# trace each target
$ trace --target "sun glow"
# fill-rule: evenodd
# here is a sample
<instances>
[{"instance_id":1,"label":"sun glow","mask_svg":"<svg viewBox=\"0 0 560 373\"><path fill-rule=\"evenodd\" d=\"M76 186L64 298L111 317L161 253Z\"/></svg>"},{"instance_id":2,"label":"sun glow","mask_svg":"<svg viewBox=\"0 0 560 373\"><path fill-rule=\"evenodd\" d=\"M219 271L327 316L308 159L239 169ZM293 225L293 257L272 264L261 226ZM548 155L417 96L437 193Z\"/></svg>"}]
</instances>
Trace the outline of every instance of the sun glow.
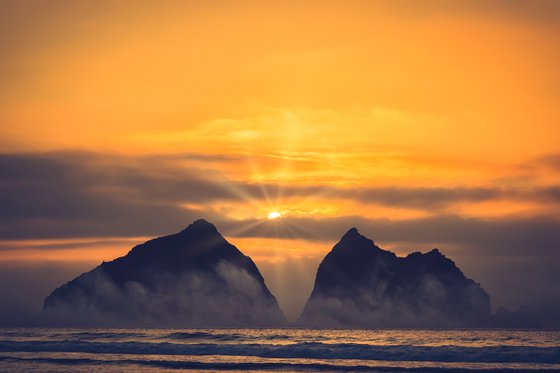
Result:
<instances>
[{"instance_id":1,"label":"sun glow","mask_svg":"<svg viewBox=\"0 0 560 373\"><path fill-rule=\"evenodd\" d=\"M272 220L281 217L281 214L279 212L275 211L271 211L268 215L268 219Z\"/></svg>"}]
</instances>

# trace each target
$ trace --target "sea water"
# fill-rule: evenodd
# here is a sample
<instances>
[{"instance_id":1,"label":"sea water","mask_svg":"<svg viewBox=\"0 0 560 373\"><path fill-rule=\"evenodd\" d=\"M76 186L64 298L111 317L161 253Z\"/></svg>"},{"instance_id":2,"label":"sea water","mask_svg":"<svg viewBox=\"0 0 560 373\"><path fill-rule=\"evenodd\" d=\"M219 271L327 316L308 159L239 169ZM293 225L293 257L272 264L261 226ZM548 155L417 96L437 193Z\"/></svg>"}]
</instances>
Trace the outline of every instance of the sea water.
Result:
<instances>
[{"instance_id":1,"label":"sea water","mask_svg":"<svg viewBox=\"0 0 560 373\"><path fill-rule=\"evenodd\" d=\"M237 371L366 371L381 372L480 371L489 372L560 371L560 331L534 330L352 330L289 329L83 329L5 328L0 330L0 372L75 372L116 371L122 372L224 370Z\"/></svg>"}]
</instances>

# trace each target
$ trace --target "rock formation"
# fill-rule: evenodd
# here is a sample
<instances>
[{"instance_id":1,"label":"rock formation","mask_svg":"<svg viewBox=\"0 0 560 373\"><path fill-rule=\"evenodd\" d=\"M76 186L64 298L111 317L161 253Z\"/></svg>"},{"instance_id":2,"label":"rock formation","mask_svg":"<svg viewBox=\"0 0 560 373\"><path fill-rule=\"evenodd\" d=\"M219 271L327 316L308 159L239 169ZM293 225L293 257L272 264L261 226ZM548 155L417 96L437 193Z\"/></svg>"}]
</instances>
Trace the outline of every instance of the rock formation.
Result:
<instances>
[{"instance_id":1,"label":"rock formation","mask_svg":"<svg viewBox=\"0 0 560 373\"><path fill-rule=\"evenodd\" d=\"M127 255L102 264L53 291L44 301L44 314L48 323L56 325L99 326L209 327L235 327L276 326L284 324L284 318L274 297L265 285L263 278L252 260L226 241L213 225L203 220L198 220L179 233L150 240L133 248Z\"/></svg>"},{"instance_id":2,"label":"rock formation","mask_svg":"<svg viewBox=\"0 0 560 373\"><path fill-rule=\"evenodd\" d=\"M489 297L479 284L467 278L455 264L436 249L424 254L417 252L401 258L376 246L373 241L361 235L356 229L352 228L342 238L320 264L312 293L299 320L302 325L317 327L361 327L366 328L389 327L477 327L488 326L492 317Z\"/></svg>"}]
</instances>

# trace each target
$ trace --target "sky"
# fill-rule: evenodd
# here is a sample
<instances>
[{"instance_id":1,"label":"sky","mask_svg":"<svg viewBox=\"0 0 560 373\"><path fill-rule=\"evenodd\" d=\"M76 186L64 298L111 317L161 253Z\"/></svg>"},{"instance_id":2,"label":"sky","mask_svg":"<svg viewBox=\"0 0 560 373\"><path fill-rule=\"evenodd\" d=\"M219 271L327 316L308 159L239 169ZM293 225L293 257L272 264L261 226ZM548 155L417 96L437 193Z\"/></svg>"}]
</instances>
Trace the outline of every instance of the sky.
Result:
<instances>
[{"instance_id":1,"label":"sky","mask_svg":"<svg viewBox=\"0 0 560 373\"><path fill-rule=\"evenodd\" d=\"M44 297L56 287L100 263L126 254L133 246L150 238L177 232L200 217L214 223L223 235L256 263L289 320L296 319L310 293L318 264L347 230L354 226L380 246L401 255L438 248L491 294L493 307L529 305L545 325L560 328L560 68L560 2L552 0L300 1L62 1L0 0L0 318L5 325L23 323L39 313ZM274 210L282 215L272 221L266 217Z\"/></svg>"}]
</instances>

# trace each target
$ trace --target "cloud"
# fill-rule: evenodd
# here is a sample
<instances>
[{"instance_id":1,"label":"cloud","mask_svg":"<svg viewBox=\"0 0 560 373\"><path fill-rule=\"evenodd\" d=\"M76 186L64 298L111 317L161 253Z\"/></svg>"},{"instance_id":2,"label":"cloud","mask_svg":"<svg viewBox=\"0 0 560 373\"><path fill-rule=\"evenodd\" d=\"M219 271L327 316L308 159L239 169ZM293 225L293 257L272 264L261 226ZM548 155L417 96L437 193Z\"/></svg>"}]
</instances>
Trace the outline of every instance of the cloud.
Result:
<instances>
[{"instance_id":1,"label":"cloud","mask_svg":"<svg viewBox=\"0 0 560 373\"><path fill-rule=\"evenodd\" d=\"M128 247L135 243L135 238L97 238L89 238L84 239L69 239L49 240L45 241L41 240L37 241L20 241L10 240L0 241L0 251L14 251L22 248L34 250L43 250L47 251L51 249L61 250L68 249L81 249L105 247Z\"/></svg>"},{"instance_id":2,"label":"cloud","mask_svg":"<svg viewBox=\"0 0 560 373\"><path fill-rule=\"evenodd\" d=\"M267 201L267 195L276 195L281 187L283 198L299 198L316 197L353 201L365 205L378 205L396 208L414 209L441 214L455 204L503 200L513 200L537 203L556 204L560 202L560 186L525 189L510 189L498 187L374 187L344 188L316 185L306 186L245 183L231 180L203 165L221 160L220 157L199 157L194 154L142 157L130 157L83 152L55 152L32 154L0 154L0 238L5 239L99 236L141 236L165 233L173 229L179 229L191 221L202 216L227 226L251 223L255 226L244 234L266 235L262 230L269 225L254 221L238 223L214 211L212 203L227 202ZM318 237L311 232L318 230L323 234L321 226L337 225L344 226L344 221L360 220L359 218L323 219L319 222L311 218L301 220L292 218L295 231L290 236ZM476 220L468 220L456 223L476 226ZM458 219L444 217L448 226ZM426 220L427 225L438 225L443 222ZM374 225L394 225L377 220Z\"/></svg>"},{"instance_id":3,"label":"cloud","mask_svg":"<svg viewBox=\"0 0 560 373\"><path fill-rule=\"evenodd\" d=\"M196 218L201 213L177 206L181 199L177 194L180 189L184 200L206 201L210 198L223 198L226 192L215 184L200 180L190 172L159 167L152 162L152 168L146 170L142 164L146 165L146 160L122 158L116 161L102 155L78 152L61 153L0 155L0 237L5 239L43 237L119 236L142 235L146 233L165 232L170 226L178 228Z\"/></svg>"},{"instance_id":4,"label":"cloud","mask_svg":"<svg viewBox=\"0 0 560 373\"><path fill-rule=\"evenodd\" d=\"M224 222L222 228L225 233L239 231L241 226L253 226L238 235L244 237L270 237L291 238L298 237L310 240L332 242L338 240L349 227L356 226L366 235L379 242L412 246L438 245L456 247L469 248L468 255L529 257L537 255L560 258L560 218L556 216L536 216L488 219L463 217L455 215L439 215L433 217L401 220L379 219L370 219L359 216L346 216L331 218L284 218L280 224L269 222L258 223L253 221Z\"/></svg>"}]
</instances>

